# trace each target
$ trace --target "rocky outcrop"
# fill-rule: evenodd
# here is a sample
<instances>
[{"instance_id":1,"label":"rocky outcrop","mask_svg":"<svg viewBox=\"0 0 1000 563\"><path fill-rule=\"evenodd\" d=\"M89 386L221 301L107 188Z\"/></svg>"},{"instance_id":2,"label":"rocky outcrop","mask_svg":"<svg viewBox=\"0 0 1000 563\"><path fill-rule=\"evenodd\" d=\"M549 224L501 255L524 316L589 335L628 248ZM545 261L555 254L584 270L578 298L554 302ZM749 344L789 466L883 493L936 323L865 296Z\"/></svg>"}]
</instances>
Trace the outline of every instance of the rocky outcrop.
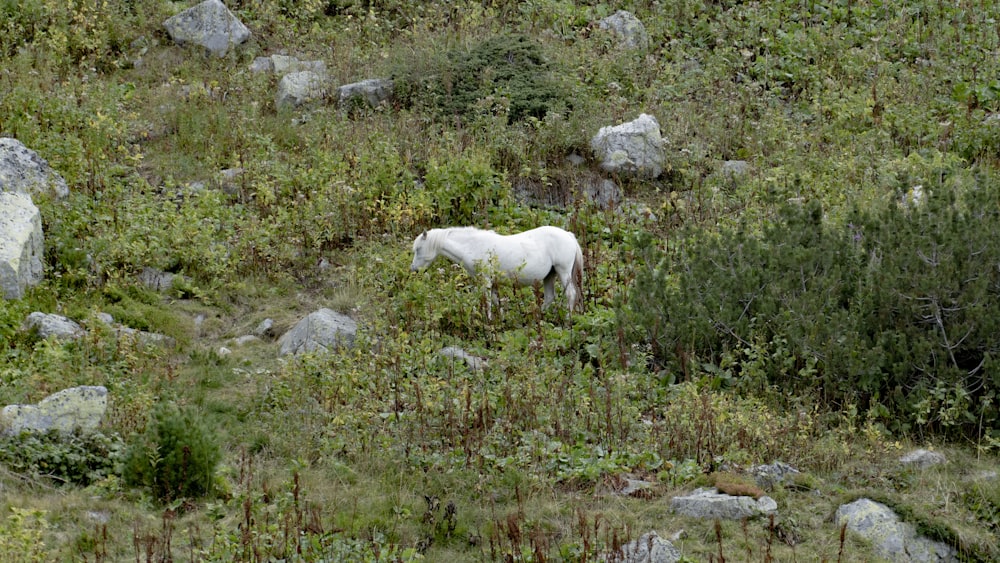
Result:
<instances>
[{"instance_id":1,"label":"rocky outcrop","mask_svg":"<svg viewBox=\"0 0 1000 563\"><path fill-rule=\"evenodd\" d=\"M899 563L922 562L957 561L955 552L949 545L918 536L913 525L899 520L898 516L885 505L865 498L839 507L834 517L839 527L846 524L848 530L858 534L870 541L878 555L890 561Z\"/></svg>"},{"instance_id":2,"label":"rocky outcrop","mask_svg":"<svg viewBox=\"0 0 1000 563\"><path fill-rule=\"evenodd\" d=\"M280 81L275 99L275 105L279 108L292 108L323 99L327 93L325 82L322 76L312 71L299 71L284 75Z\"/></svg>"},{"instance_id":3,"label":"rocky outcrop","mask_svg":"<svg viewBox=\"0 0 1000 563\"><path fill-rule=\"evenodd\" d=\"M591 141L591 147L596 157L600 162L600 167L607 172L644 179L653 179L661 175L665 162L665 143L661 136L659 124L653 116L643 113L635 120L615 126L602 127Z\"/></svg>"},{"instance_id":4,"label":"rocky outcrop","mask_svg":"<svg viewBox=\"0 0 1000 563\"><path fill-rule=\"evenodd\" d=\"M393 93L393 81L388 79L368 79L362 81L341 86L337 90L337 97L339 105L342 109L350 108L352 104L364 105L375 107L382 103L390 100Z\"/></svg>"},{"instance_id":5,"label":"rocky outcrop","mask_svg":"<svg viewBox=\"0 0 1000 563\"><path fill-rule=\"evenodd\" d=\"M474 356L469 354L459 347L449 346L439 350L438 354L444 357L451 358L455 360L462 361L471 369L475 371L482 370L486 364L486 360L480 357Z\"/></svg>"},{"instance_id":6,"label":"rocky outcrop","mask_svg":"<svg viewBox=\"0 0 1000 563\"><path fill-rule=\"evenodd\" d=\"M631 49L644 49L648 48L649 42L648 34L643 24L638 18L628 11L620 10L614 14L603 19L598 22L599 28L610 32L617 37L622 48Z\"/></svg>"},{"instance_id":7,"label":"rocky outcrop","mask_svg":"<svg viewBox=\"0 0 1000 563\"><path fill-rule=\"evenodd\" d=\"M651 531L634 540L623 545L617 557L611 560L626 563L675 563L681 559L681 553L671 542L660 537L655 531Z\"/></svg>"},{"instance_id":8,"label":"rocky outcrop","mask_svg":"<svg viewBox=\"0 0 1000 563\"><path fill-rule=\"evenodd\" d=\"M300 321L278 340L280 356L312 352L320 352L335 349L339 346L352 346L357 332L357 325L355 321L347 316L329 309L323 308L308 315Z\"/></svg>"},{"instance_id":9,"label":"rocky outcrop","mask_svg":"<svg viewBox=\"0 0 1000 563\"><path fill-rule=\"evenodd\" d=\"M37 285L43 278L43 239L41 215L38 209L27 194L22 193L0 192L0 288L5 299L20 299L29 285Z\"/></svg>"},{"instance_id":10,"label":"rocky outcrop","mask_svg":"<svg viewBox=\"0 0 1000 563\"><path fill-rule=\"evenodd\" d=\"M37 331L38 336L42 338L73 339L80 338L86 334L86 330L77 322L64 316L39 312L33 312L26 317L21 329L25 331ZM129 338L143 345L173 347L176 343L173 338L162 334L139 330L115 323L112 317L105 313L100 313L96 316L96 320L110 328L118 338Z\"/></svg>"},{"instance_id":11,"label":"rocky outcrop","mask_svg":"<svg viewBox=\"0 0 1000 563\"><path fill-rule=\"evenodd\" d=\"M16 434L23 431L43 433L52 430L71 432L75 430L92 431L97 429L106 411L107 405L107 389L102 386L82 386L63 390L47 397L35 405L7 405L0 413L0 429L7 434Z\"/></svg>"},{"instance_id":12,"label":"rocky outcrop","mask_svg":"<svg viewBox=\"0 0 1000 563\"><path fill-rule=\"evenodd\" d=\"M166 20L163 24L172 40L179 45L198 45L203 47L214 56L221 57L225 56L231 47L242 44L250 38L252 32L219 0L207 0Z\"/></svg>"},{"instance_id":13,"label":"rocky outcrop","mask_svg":"<svg viewBox=\"0 0 1000 563\"><path fill-rule=\"evenodd\" d=\"M40 312L31 312L22 325L23 330L36 331L39 337L43 339L51 338L64 339L75 339L82 336L86 333L79 324L72 320L62 316L54 314L48 314Z\"/></svg>"},{"instance_id":14,"label":"rocky outcrop","mask_svg":"<svg viewBox=\"0 0 1000 563\"><path fill-rule=\"evenodd\" d=\"M753 476L758 486L763 487L769 490L781 484L794 477L793 476L800 473L797 469L783 462L777 461L768 465L760 465L754 466L749 469L748 473Z\"/></svg>"},{"instance_id":15,"label":"rocky outcrop","mask_svg":"<svg viewBox=\"0 0 1000 563\"><path fill-rule=\"evenodd\" d=\"M901 464L919 469L924 469L941 464L946 463L947 459L943 454L925 449L918 449L909 452L901 456L899 460Z\"/></svg>"},{"instance_id":16,"label":"rocky outcrop","mask_svg":"<svg viewBox=\"0 0 1000 563\"><path fill-rule=\"evenodd\" d=\"M685 496L671 498L671 508L675 513L698 518L739 520L773 514L777 509L777 503L769 497L763 496L758 499L746 496L733 496L721 493L713 488L700 488Z\"/></svg>"},{"instance_id":17,"label":"rocky outcrop","mask_svg":"<svg viewBox=\"0 0 1000 563\"><path fill-rule=\"evenodd\" d=\"M69 193L69 189L64 179L50 167L48 163L34 151L26 147L19 141L12 138L0 137L0 192L8 192L32 195L46 193L59 197L66 197Z\"/></svg>"}]
</instances>

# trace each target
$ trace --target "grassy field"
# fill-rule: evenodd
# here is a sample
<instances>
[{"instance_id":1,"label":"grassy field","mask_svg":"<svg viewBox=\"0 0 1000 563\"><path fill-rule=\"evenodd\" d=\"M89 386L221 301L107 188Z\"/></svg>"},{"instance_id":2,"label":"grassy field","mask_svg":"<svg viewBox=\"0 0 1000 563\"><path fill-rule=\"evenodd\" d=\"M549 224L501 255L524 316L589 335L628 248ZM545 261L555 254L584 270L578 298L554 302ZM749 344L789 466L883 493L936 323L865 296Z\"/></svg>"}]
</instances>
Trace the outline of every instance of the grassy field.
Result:
<instances>
[{"instance_id":1,"label":"grassy field","mask_svg":"<svg viewBox=\"0 0 1000 563\"><path fill-rule=\"evenodd\" d=\"M396 1L228 2L253 38L221 59L172 44L161 23L191 4L153 1L109 2L0 1L0 136L16 137L66 178L72 194L64 200L35 196L45 224L46 279L23 299L0 303L0 404L29 403L72 385L105 385L111 397L102 435L108 441L78 451L50 442L5 441L0 461L0 559L5 561L598 561L651 529L674 543L689 561L876 561L872 548L832 520L838 505L866 496L891 506L925 535L954 545L964 561L1000 560L998 367L992 337L1000 304L991 268L1000 208L1000 6L994 1L567 2L562 0L400 3ZM475 281L443 259L420 273L410 273L410 243L424 228L473 224L507 233L551 223L574 231L585 249L584 311L564 323L565 310L542 310L538 291L500 287L501 315L486 319L486 302ZM715 290L739 296L745 277L722 278L752 247L766 266L770 249L788 248L774 280L798 278L808 263L810 290L860 264L858 280L890 278L904 295L908 278L931 285L912 301L932 344L901 328L890 344L887 329L839 341L822 330L844 319L897 329L898 306L877 288L835 313L797 300L809 291L776 295L775 310L745 320L749 332L717 322L698 325ZM584 185L603 178L588 145L599 128L651 114L667 142L665 172L657 180L614 177L628 201L614 210L586 199ZM780 459L802 471L795 479L766 492L779 503L778 516L742 522L700 521L672 514L669 499ZM395 80L395 99L378 107L340 108L332 96L300 108L275 108L278 76L248 70L256 56L287 55L326 62L331 88L369 78ZM906 229L900 204L916 185L928 193L934 248L960 248L954 270L917 251L914 267L860 247ZM360 324L355 346L324 354L278 357L276 337L322 306L350 315ZM43 341L18 329L32 310L68 315L88 328L88 336L71 342ZM621 8L633 11L650 34L648 48L627 51L595 22ZM204 480L142 446L172 439L207 458L220 456ZM125 326L172 336L175 347L151 347L119 337L96 321L103 311ZM921 471L899 465L905 451L924 446L945 453L948 463ZM154 292L139 283L145 267L179 274L170 291ZM481 371L439 355L444 346L457 346L487 361ZM179 494L155 477L173 469L206 494ZM273 335L237 346L232 340L273 319ZM516 194L554 195L567 205L529 206ZM738 178L720 171L724 160L746 160L750 169ZM639 495L620 494L628 478L652 485ZM830 242L860 240L857 256ZM879 267L900 267L895 277L871 278ZM928 368L907 345L936 359ZM227 183L218 179L223 169L241 170ZM848 351L835 369L830 351ZM967 264L988 264L967 278Z\"/></svg>"}]
</instances>

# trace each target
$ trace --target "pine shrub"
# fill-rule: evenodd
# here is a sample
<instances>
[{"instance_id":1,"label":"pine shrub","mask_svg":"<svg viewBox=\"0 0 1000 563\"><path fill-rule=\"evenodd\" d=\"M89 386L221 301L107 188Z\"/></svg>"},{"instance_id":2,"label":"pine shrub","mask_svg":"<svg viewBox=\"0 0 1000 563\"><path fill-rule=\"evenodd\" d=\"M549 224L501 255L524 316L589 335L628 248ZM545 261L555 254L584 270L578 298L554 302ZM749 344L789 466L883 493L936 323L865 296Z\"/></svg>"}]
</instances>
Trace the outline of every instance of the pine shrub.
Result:
<instances>
[{"instance_id":1,"label":"pine shrub","mask_svg":"<svg viewBox=\"0 0 1000 563\"><path fill-rule=\"evenodd\" d=\"M550 62L546 61L539 43L523 35L503 35L487 39L467 50L455 49L442 58L413 61L396 76L395 92L398 98L410 104L432 108L447 117L462 117L471 121L481 109L484 100L492 100L495 107L506 107L508 122L516 122L531 116L540 119L550 110L571 105L570 93L560 86Z\"/></svg>"},{"instance_id":2,"label":"pine shrub","mask_svg":"<svg viewBox=\"0 0 1000 563\"><path fill-rule=\"evenodd\" d=\"M142 436L128 448L123 477L128 485L149 488L156 499L162 502L185 498L197 498L211 493L215 468L221 457L221 451L214 435L207 427L197 421L193 412L180 409L172 405L161 405L156 410L153 421Z\"/></svg>"},{"instance_id":3,"label":"pine shrub","mask_svg":"<svg viewBox=\"0 0 1000 563\"><path fill-rule=\"evenodd\" d=\"M932 186L924 186L919 204L898 196L875 208L853 210L841 226L826 220L819 203L786 205L762 230L744 224L714 233L692 230L670 252L651 251L630 295L629 318L652 346L654 361L685 378L704 373L731 374L725 383L750 389L772 388L821 398L830 409L855 404L898 431L919 427L930 431L978 436L1000 433L996 395L1000 380L997 334L1000 324L1000 190L980 179L950 178L944 171Z\"/></svg>"}]
</instances>

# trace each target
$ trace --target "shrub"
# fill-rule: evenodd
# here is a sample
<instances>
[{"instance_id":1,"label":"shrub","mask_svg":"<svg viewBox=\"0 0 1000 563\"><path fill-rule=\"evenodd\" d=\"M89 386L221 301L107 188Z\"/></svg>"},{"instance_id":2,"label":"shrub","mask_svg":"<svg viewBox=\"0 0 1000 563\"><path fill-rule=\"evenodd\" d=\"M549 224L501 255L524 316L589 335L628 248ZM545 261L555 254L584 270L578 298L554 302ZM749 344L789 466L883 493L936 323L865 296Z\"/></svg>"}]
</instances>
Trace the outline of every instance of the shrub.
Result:
<instances>
[{"instance_id":1,"label":"shrub","mask_svg":"<svg viewBox=\"0 0 1000 563\"><path fill-rule=\"evenodd\" d=\"M211 493L215 468L221 457L221 451L212 433L196 420L193 412L179 409L175 406L165 404L159 406L154 414L153 422L139 439L128 448L123 474L126 484L149 488L158 501L167 502L183 498L196 498Z\"/></svg>"},{"instance_id":2,"label":"shrub","mask_svg":"<svg viewBox=\"0 0 1000 563\"><path fill-rule=\"evenodd\" d=\"M471 120L482 109L506 112L509 122L519 121L528 117L542 118L552 109L569 106L569 93L560 88L548 61L543 57L541 47L525 35L491 37L467 50L451 50L445 59L414 64L409 60L396 78L396 95L403 100L416 105L434 108L444 116L456 116ZM439 66L434 69L427 69L428 64Z\"/></svg>"},{"instance_id":3,"label":"shrub","mask_svg":"<svg viewBox=\"0 0 1000 563\"><path fill-rule=\"evenodd\" d=\"M72 433L51 432L43 434L23 432L17 435L0 438L0 462L16 472L45 476L64 483L71 483L86 486L116 473L124 451L124 444L119 436L99 433Z\"/></svg>"},{"instance_id":4,"label":"shrub","mask_svg":"<svg viewBox=\"0 0 1000 563\"><path fill-rule=\"evenodd\" d=\"M44 540L44 535L50 526L43 511L11 507L11 512L4 520L0 520L0 559L5 561L28 562L39 562L50 560L51 554L46 552Z\"/></svg>"},{"instance_id":5,"label":"shrub","mask_svg":"<svg viewBox=\"0 0 1000 563\"><path fill-rule=\"evenodd\" d=\"M825 222L820 204L788 205L759 234L746 222L715 234L693 231L677 249L667 253L653 252L646 263L655 265L640 272L629 300L632 317L651 344L655 360L689 375L701 370L723 375L723 384L765 386L821 397L833 408L854 402L901 431L916 425L932 430L977 435L996 430L997 341L1000 276L1000 245L992 235L1000 226L997 189L984 180L952 177L944 170L924 191L923 202L905 205L895 199L872 210L855 209L843 226Z\"/></svg>"}]
</instances>

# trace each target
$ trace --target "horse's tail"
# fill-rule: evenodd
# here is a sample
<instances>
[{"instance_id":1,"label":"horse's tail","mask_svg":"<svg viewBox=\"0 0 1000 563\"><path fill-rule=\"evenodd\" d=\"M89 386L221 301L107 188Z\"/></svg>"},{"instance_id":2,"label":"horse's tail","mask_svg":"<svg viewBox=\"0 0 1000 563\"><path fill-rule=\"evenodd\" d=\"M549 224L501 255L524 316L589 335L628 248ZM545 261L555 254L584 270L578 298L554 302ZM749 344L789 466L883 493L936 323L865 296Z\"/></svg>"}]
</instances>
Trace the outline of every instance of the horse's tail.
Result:
<instances>
[{"instance_id":1,"label":"horse's tail","mask_svg":"<svg viewBox=\"0 0 1000 563\"><path fill-rule=\"evenodd\" d=\"M583 310L583 285L582 287L584 266L582 249L577 242L576 253L572 269L572 279L577 291L577 300L578 306L581 311Z\"/></svg>"}]
</instances>

